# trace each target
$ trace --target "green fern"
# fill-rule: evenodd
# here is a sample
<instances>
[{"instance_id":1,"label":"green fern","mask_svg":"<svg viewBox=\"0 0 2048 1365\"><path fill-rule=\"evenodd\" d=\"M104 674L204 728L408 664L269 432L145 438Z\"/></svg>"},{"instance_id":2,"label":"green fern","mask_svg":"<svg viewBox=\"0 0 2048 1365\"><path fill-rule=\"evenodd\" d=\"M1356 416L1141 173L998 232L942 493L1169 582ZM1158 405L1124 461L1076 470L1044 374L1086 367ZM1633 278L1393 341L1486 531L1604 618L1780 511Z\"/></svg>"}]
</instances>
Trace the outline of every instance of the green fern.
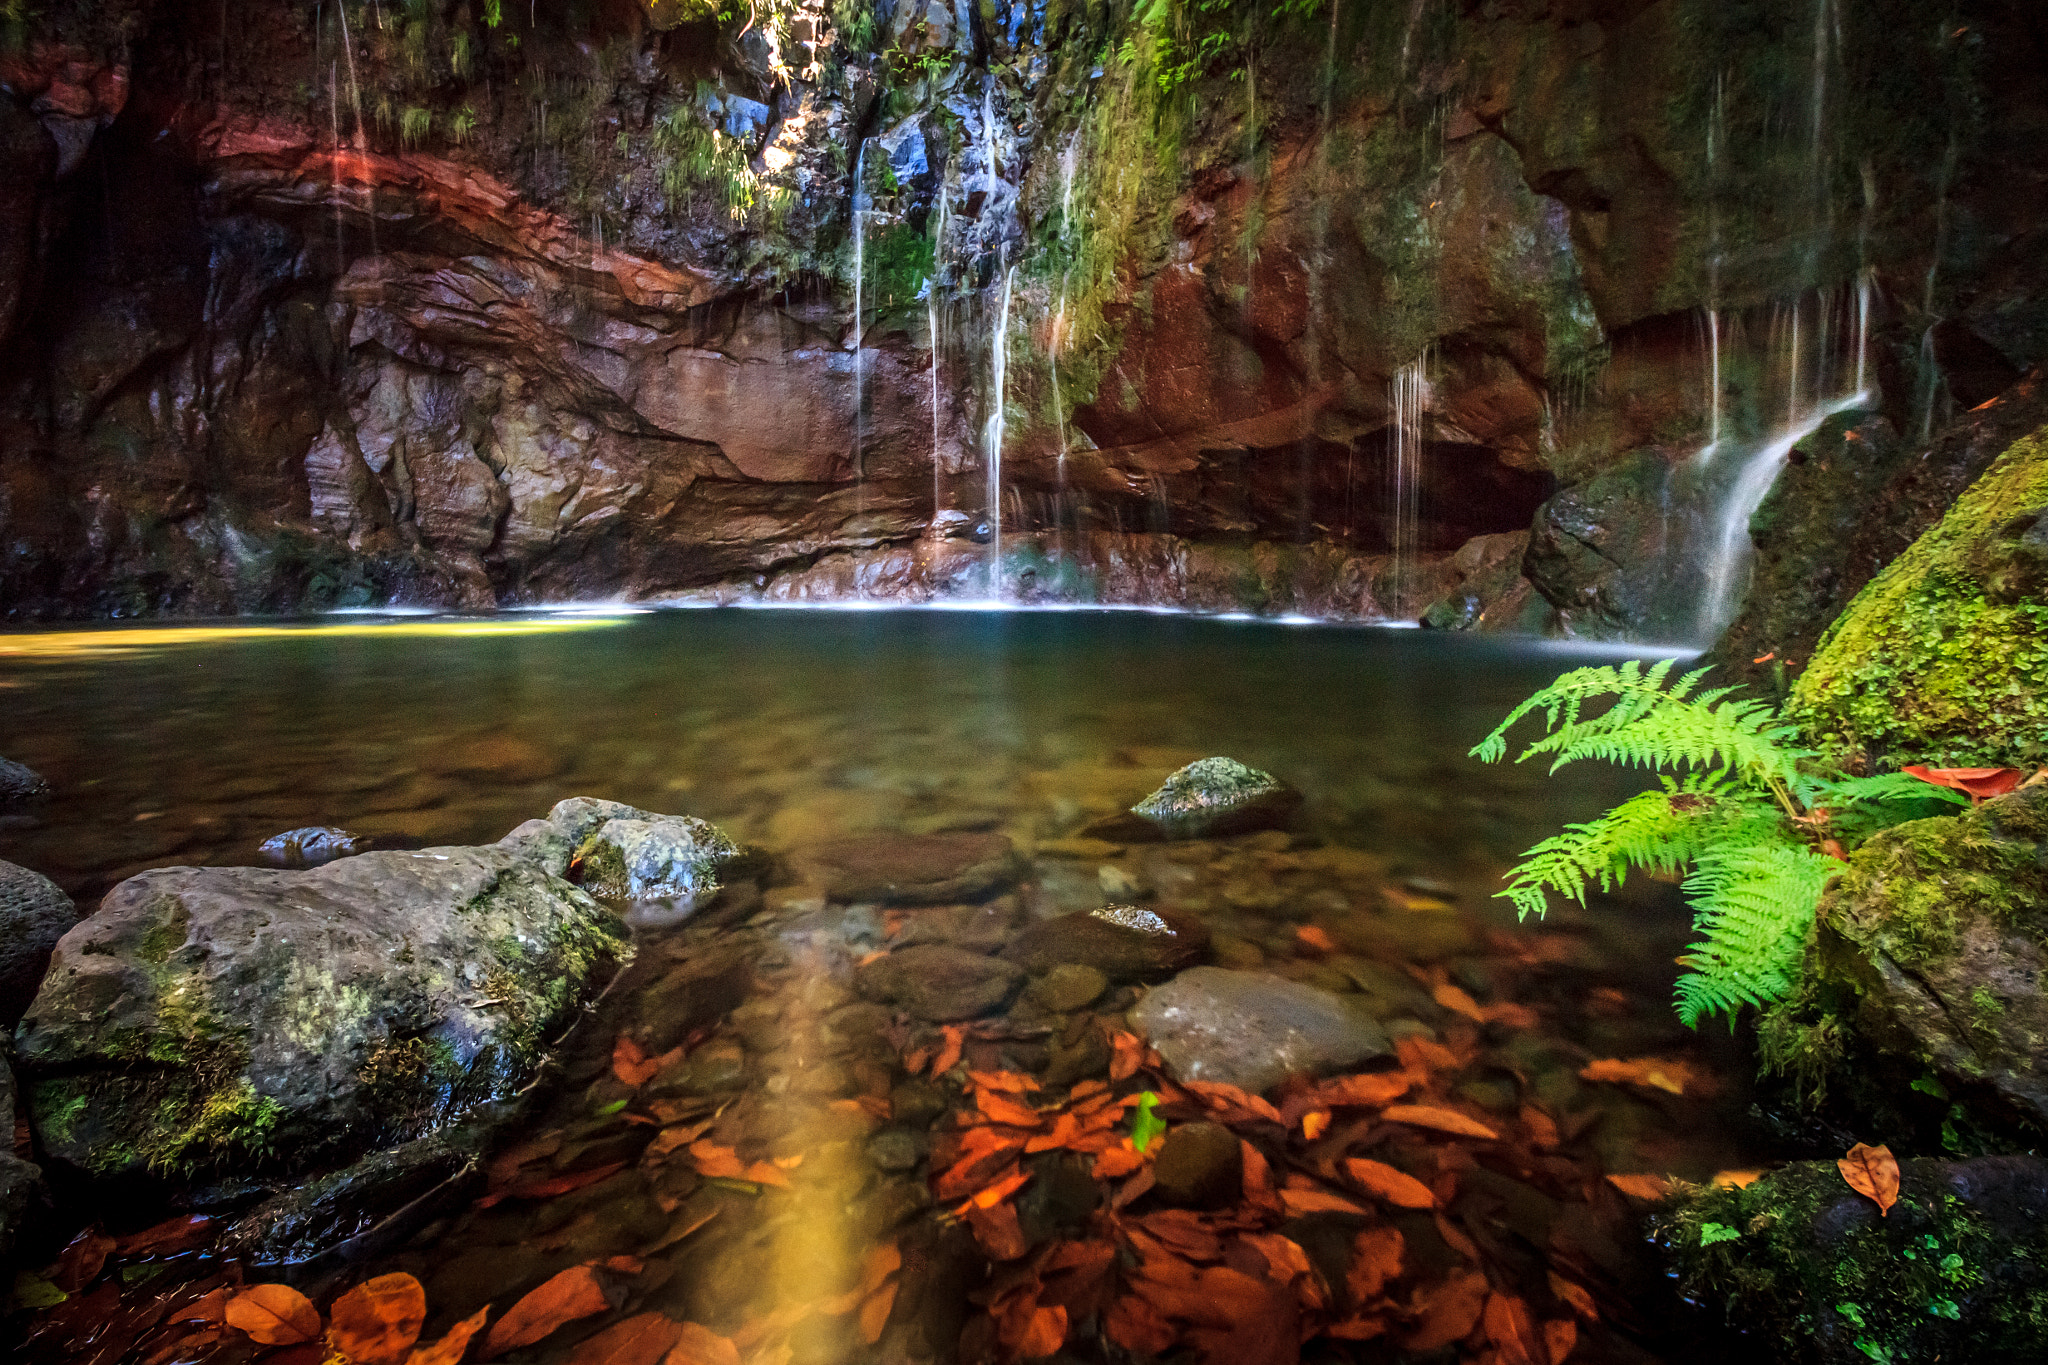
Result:
<instances>
[{"instance_id":1,"label":"green fern","mask_svg":"<svg viewBox=\"0 0 2048 1365\"><path fill-rule=\"evenodd\" d=\"M1530 849L1500 892L1523 917L1544 912L1553 893L1583 904L1589 887L1611 892L1636 867L1667 875L1692 867L1683 888L1704 938L1690 950L1676 989L1676 1009L1684 1024L1781 999L1791 991L1820 896L1837 871L1842 845L1959 797L1898 773L1862 779L1829 772L1764 702L1736 699L1732 688L1701 690L1705 668L1671 679L1674 664L1668 659L1645 668L1639 661L1573 670L1520 704L1470 753L1488 763L1507 757L1506 733L1527 717L1541 715L1546 732L1516 758L1551 757L1551 771L1590 757L1626 766L1665 769L1660 789L1633 796L1595 820L1573 825Z\"/></svg>"}]
</instances>

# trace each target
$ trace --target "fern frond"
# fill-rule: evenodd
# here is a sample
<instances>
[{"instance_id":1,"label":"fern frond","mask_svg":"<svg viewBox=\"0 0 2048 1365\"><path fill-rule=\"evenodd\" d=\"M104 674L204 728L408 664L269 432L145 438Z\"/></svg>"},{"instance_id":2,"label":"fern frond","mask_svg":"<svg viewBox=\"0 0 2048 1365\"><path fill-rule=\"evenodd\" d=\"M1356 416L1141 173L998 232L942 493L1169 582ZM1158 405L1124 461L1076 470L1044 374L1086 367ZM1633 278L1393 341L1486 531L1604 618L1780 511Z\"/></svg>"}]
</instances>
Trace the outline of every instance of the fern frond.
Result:
<instances>
[{"instance_id":1,"label":"fern frond","mask_svg":"<svg viewBox=\"0 0 2048 1365\"><path fill-rule=\"evenodd\" d=\"M1687 1027L1695 1027L1703 1016L1719 1013L1733 1016L1743 1005L1763 1005L1789 995L1820 896L1843 865L1790 841L1768 846L1743 839L1726 842L1702 853L1682 889L1696 910L1695 925L1706 937L1687 951L1688 973L1678 979L1675 992L1677 1012Z\"/></svg>"},{"instance_id":2,"label":"fern frond","mask_svg":"<svg viewBox=\"0 0 2048 1365\"><path fill-rule=\"evenodd\" d=\"M1801 781L1800 762L1814 753L1795 746L1797 727L1779 723L1775 711L1763 701L1734 699L1730 687L1695 694L1708 669L1693 670L1667 685L1674 661L1662 660L1647 669L1638 661L1573 670L1523 702L1470 753L1490 763L1506 756L1506 734L1525 717L1542 711L1547 733L1524 749L1517 762L1549 754L1552 773L1571 762L1593 757L1627 767L1726 769L1756 780L1778 792L1789 792ZM1591 718L1582 715L1586 705L1610 697L1612 703Z\"/></svg>"}]
</instances>

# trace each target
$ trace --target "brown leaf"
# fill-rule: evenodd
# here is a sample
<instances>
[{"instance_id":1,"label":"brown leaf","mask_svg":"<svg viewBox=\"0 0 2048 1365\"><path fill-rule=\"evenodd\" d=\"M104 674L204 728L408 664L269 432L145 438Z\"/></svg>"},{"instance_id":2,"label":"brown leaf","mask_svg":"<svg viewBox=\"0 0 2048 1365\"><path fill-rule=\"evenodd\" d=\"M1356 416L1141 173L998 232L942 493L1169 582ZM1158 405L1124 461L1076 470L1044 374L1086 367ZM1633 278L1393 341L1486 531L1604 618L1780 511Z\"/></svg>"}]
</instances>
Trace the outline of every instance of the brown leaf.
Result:
<instances>
[{"instance_id":1,"label":"brown leaf","mask_svg":"<svg viewBox=\"0 0 2048 1365\"><path fill-rule=\"evenodd\" d=\"M1279 1110L1262 1098L1233 1085L1218 1082L1186 1081L1185 1088L1191 1093L1199 1097L1213 1110L1220 1109L1242 1115L1245 1120L1264 1119L1285 1127L1289 1123Z\"/></svg>"},{"instance_id":2,"label":"brown leaf","mask_svg":"<svg viewBox=\"0 0 2048 1365\"><path fill-rule=\"evenodd\" d=\"M1382 1295L1386 1287L1401 1275L1405 1250L1404 1238L1398 1229L1386 1225L1362 1230L1353 1242L1353 1259L1345 1277L1354 1307L1361 1307Z\"/></svg>"},{"instance_id":3,"label":"brown leaf","mask_svg":"<svg viewBox=\"0 0 2048 1365\"><path fill-rule=\"evenodd\" d=\"M244 1332L255 1342L266 1345L293 1345L315 1340L321 1333L321 1316L312 1304L298 1291L282 1284L261 1284L247 1287L227 1302L224 1317L227 1324Z\"/></svg>"},{"instance_id":4,"label":"brown leaf","mask_svg":"<svg viewBox=\"0 0 2048 1365\"><path fill-rule=\"evenodd\" d=\"M204 1243L212 1235L213 1219L204 1215L193 1214L173 1218L144 1230L119 1238L115 1244L115 1252L124 1257L155 1255L174 1255Z\"/></svg>"},{"instance_id":5,"label":"brown leaf","mask_svg":"<svg viewBox=\"0 0 2048 1365\"><path fill-rule=\"evenodd\" d=\"M970 1208L991 1209L1006 1200L1031 1179L1033 1172L1026 1170L1018 1170L991 1184L974 1194L962 1209L963 1214Z\"/></svg>"},{"instance_id":6,"label":"brown leaf","mask_svg":"<svg viewBox=\"0 0 2048 1365\"><path fill-rule=\"evenodd\" d=\"M757 1161L746 1168L741 1178L755 1183L787 1189L792 1186L785 1169L777 1163L765 1161Z\"/></svg>"},{"instance_id":7,"label":"brown leaf","mask_svg":"<svg viewBox=\"0 0 2048 1365\"><path fill-rule=\"evenodd\" d=\"M595 1271L585 1264L565 1269L519 1300L503 1318L493 1325L485 1343L483 1358L492 1359L514 1349L540 1341L568 1322L609 1310L612 1306Z\"/></svg>"},{"instance_id":8,"label":"brown leaf","mask_svg":"<svg viewBox=\"0 0 2048 1365\"><path fill-rule=\"evenodd\" d=\"M1435 1207L1436 1201L1430 1189L1421 1182L1389 1165L1365 1158L1350 1158L1345 1161L1344 1169L1353 1181L1368 1192L1399 1208L1426 1209Z\"/></svg>"},{"instance_id":9,"label":"brown leaf","mask_svg":"<svg viewBox=\"0 0 2048 1365\"><path fill-rule=\"evenodd\" d=\"M2015 789L2027 776L2024 770L2013 768L1932 768L1915 765L1902 766L1902 772L1934 785L1962 791L1971 796L1973 803L2003 795Z\"/></svg>"},{"instance_id":10,"label":"brown leaf","mask_svg":"<svg viewBox=\"0 0 2048 1365\"><path fill-rule=\"evenodd\" d=\"M217 1326L223 1322L226 1304L235 1291L226 1287L220 1287L204 1294L167 1315L166 1321L174 1323L197 1322Z\"/></svg>"},{"instance_id":11,"label":"brown leaf","mask_svg":"<svg viewBox=\"0 0 2048 1365\"><path fill-rule=\"evenodd\" d=\"M1116 1300L1110 1308L1105 1326L1111 1341L1138 1356L1154 1356L1162 1354L1176 1342L1178 1336L1171 1324L1143 1297L1127 1293Z\"/></svg>"},{"instance_id":12,"label":"brown leaf","mask_svg":"<svg viewBox=\"0 0 2048 1365\"><path fill-rule=\"evenodd\" d=\"M1331 955L1339 951L1339 946L1325 930L1315 925L1303 925L1296 930L1296 938L1303 948L1315 955Z\"/></svg>"},{"instance_id":13,"label":"brown leaf","mask_svg":"<svg viewBox=\"0 0 2048 1365\"><path fill-rule=\"evenodd\" d=\"M490 1311L486 1306L453 1327L446 1334L433 1344L415 1349L407 1359L406 1365L459 1365L467 1351L470 1341L483 1327Z\"/></svg>"},{"instance_id":14,"label":"brown leaf","mask_svg":"<svg viewBox=\"0 0 2048 1365\"><path fill-rule=\"evenodd\" d=\"M1663 1199L1669 1191L1669 1183L1664 1176L1645 1173L1610 1173L1605 1177L1614 1187L1630 1198L1653 1202Z\"/></svg>"},{"instance_id":15,"label":"brown leaf","mask_svg":"<svg viewBox=\"0 0 2048 1365\"><path fill-rule=\"evenodd\" d=\"M635 1090L652 1078L660 1068L660 1059L649 1056L636 1041L626 1034L617 1037L612 1058L612 1069L619 1082Z\"/></svg>"},{"instance_id":16,"label":"brown leaf","mask_svg":"<svg viewBox=\"0 0 2048 1365\"><path fill-rule=\"evenodd\" d=\"M1141 1040L1127 1032L1119 1031L1111 1034L1112 1054L1108 1077L1114 1083L1128 1079L1140 1069L1144 1061L1145 1046Z\"/></svg>"},{"instance_id":17,"label":"brown leaf","mask_svg":"<svg viewBox=\"0 0 2048 1365\"><path fill-rule=\"evenodd\" d=\"M1445 982L1437 985L1432 992L1432 997L1438 1005L1478 1022L1487 1022L1487 1013L1468 993L1454 985Z\"/></svg>"},{"instance_id":18,"label":"brown leaf","mask_svg":"<svg viewBox=\"0 0 2048 1365\"><path fill-rule=\"evenodd\" d=\"M1036 1111L1008 1098L1000 1092L985 1089L976 1091L976 1104L981 1113L994 1123L1025 1128L1039 1127L1043 1117Z\"/></svg>"},{"instance_id":19,"label":"brown leaf","mask_svg":"<svg viewBox=\"0 0 2048 1365\"><path fill-rule=\"evenodd\" d=\"M1334 1107L1377 1107L1399 1098L1413 1088L1414 1080L1410 1075L1402 1072L1360 1074L1326 1081L1314 1087L1310 1094L1314 1105Z\"/></svg>"},{"instance_id":20,"label":"brown leaf","mask_svg":"<svg viewBox=\"0 0 2048 1365\"><path fill-rule=\"evenodd\" d=\"M1278 1210L1278 1198L1270 1165L1262 1152L1247 1141L1240 1139L1242 1162L1242 1193L1245 1201L1257 1207Z\"/></svg>"},{"instance_id":21,"label":"brown leaf","mask_svg":"<svg viewBox=\"0 0 2048 1365\"><path fill-rule=\"evenodd\" d=\"M1487 1299L1483 1313L1483 1324L1488 1340L1498 1349L1500 1365L1550 1365L1548 1348L1542 1337L1536 1319L1525 1302L1517 1296L1496 1292Z\"/></svg>"},{"instance_id":22,"label":"brown leaf","mask_svg":"<svg viewBox=\"0 0 2048 1365\"><path fill-rule=\"evenodd\" d=\"M1546 1321L1541 1327L1550 1365L1563 1365L1576 1346L1578 1334L1577 1322L1568 1319Z\"/></svg>"},{"instance_id":23,"label":"brown leaf","mask_svg":"<svg viewBox=\"0 0 2048 1365\"><path fill-rule=\"evenodd\" d=\"M1067 1147L1081 1138L1080 1122L1070 1113L1062 1113L1057 1116L1052 1131L1033 1136L1026 1143L1025 1150L1027 1154Z\"/></svg>"},{"instance_id":24,"label":"brown leaf","mask_svg":"<svg viewBox=\"0 0 2048 1365\"><path fill-rule=\"evenodd\" d=\"M680 1337L661 1365L740 1365L741 1357L735 1342L695 1323L680 1323Z\"/></svg>"},{"instance_id":25,"label":"brown leaf","mask_svg":"<svg viewBox=\"0 0 2048 1365\"><path fill-rule=\"evenodd\" d=\"M1597 1321L1599 1317L1597 1306L1590 1292L1582 1286L1551 1271L1548 1275L1548 1283L1554 1295L1580 1316L1590 1321Z\"/></svg>"},{"instance_id":26,"label":"brown leaf","mask_svg":"<svg viewBox=\"0 0 2048 1365\"><path fill-rule=\"evenodd\" d=\"M1418 1295L1416 1306L1420 1319L1399 1344L1406 1350L1417 1353L1433 1351L1464 1339L1479 1322L1489 1291L1487 1278L1476 1270L1454 1274L1426 1293Z\"/></svg>"},{"instance_id":27,"label":"brown leaf","mask_svg":"<svg viewBox=\"0 0 2048 1365\"><path fill-rule=\"evenodd\" d=\"M1020 1226L1014 1205L1002 1203L991 1208L969 1207L966 1216L977 1243L992 1261L1002 1262L1020 1259L1030 1250Z\"/></svg>"},{"instance_id":28,"label":"brown leaf","mask_svg":"<svg viewBox=\"0 0 2048 1365\"><path fill-rule=\"evenodd\" d=\"M645 1312L611 1325L579 1344L567 1358L566 1365L659 1365L681 1338L683 1325L659 1312Z\"/></svg>"},{"instance_id":29,"label":"brown leaf","mask_svg":"<svg viewBox=\"0 0 2048 1365\"><path fill-rule=\"evenodd\" d=\"M1287 1215L1298 1216L1318 1212L1365 1213L1367 1209L1352 1200L1325 1190L1291 1186L1280 1191L1280 1199Z\"/></svg>"},{"instance_id":30,"label":"brown leaf","mask_svg":"<svg viewBox=\"0 0 2048 1365\"><path fill-rule=\"evenodd\" d=\"M1099 1154L1091 1172L1094 1178L1100 1180L1116 1180L1146 1165L1145 1155L1138 1152L1127 1143L1110 1148Z\"/></svg>"},{"instance_id":31,"label":"brown leaf","mask_svg":"<svg viewBox=\"0 0 2048 1365\"><path fill-rule=\"evenodd\" d=\"M1041 1089L1039 1082L1032 1077L1018 1073L1005 1071L990 1072L970 1070L968 1074L968 1084L976 1089L996 1091L1020 1095L1035 1092Z\"/></svg>"},{"instance_id":32,"label":"brown leaf","mask_svg":"<svg viewBox=\"0 0 2048 1365\"><path fill-rule=\"evenodd\" d=\"M743 1178L746 1169L733 1147L717 1145L707 1138L692 1143L687 1150L699 1173L708 1178Z\"/></svg>"},{"instance_id":33,"label":"brown leaf","mask_svg":"<svg viewBox=\"0 0 2048 1365\"><path fill-rule=\"evenodd\" d=\"M1854 1189L1876 1202L1882 1215L1886 1215L1898 1199L1901 1175L1898 1163L1885 1145L1873 1147L1858 1142L1837 1164L1846 1182Z\"/></svg>"},{"instance_id":34,"label":"brown leaf","mask_svg":"<svg viewBox=\"0 0 2048 1365\"><path fill-rule=\"evenodd\" d=\"M109 1255L117 1246L117 1241L95 1225L81 1232L66 1246L49 1275L50 1282L67 1293L75 1294L90 1284L98 1277Z\"/></svg>"},{"instance_id":35,"label":"brown leaf","mask_svg":"<svg viewBox=\"0 0 2048 1365\"><path fill-rule=\"evenodd\" d=\"M943 1041L933 1059L930 1074L935 1077L941 1075L950 1070L960 1061L965 1041L965 1029L957 1025L947 1025L942 1027Z\"/></svg>"},{"instance_id":36,"label":"brown leaf","mask_svg":"<svg viewBox=\"0 0 2048 1365\"><path fill-rule=\"evenodd\" d=\"M348 1291L330 1305L328 1342L359 1365L393 1365L413 1349L428 1311L425 1293L419 1281L409 1274L401 1272L376 1277Z\"/></svg>"},{"instance_id":37,"label":"brown leaf","mask_svg":"<svg viewBox=\"0 0 2048 1365\"><path fill-rule=\"evenodd\" d=\"M889 1319L898 1291L898 1285L892 1282L875 1291L861 1306L858 1318L858 1324L863 1342L872 1345L878 1341Z\"/></svg>"},{"instance_id":38,"label":"brown leaf","mask_svg":"<svg viewBox=\"0 0 2048 1365\"><path fill-rule=\"evenodd\" d=\"M1493 1140L1498 1136L1493 1130L1475 1120L1455 1111L1433 1106L1415 1105L1393 1105L1381 1112L1384 1119L1480 1139Z\"/></svg>"},{"instance_id":39,"label":"brown leaf","mask_svg":"<svg viewBox=\"0 0 2048 1365\"><path fill-rule=\"evenodd\" d=\"M510 1198L529 1199L552 1198L599 1182L624 1169L625 1163L617 1162L582 1171L574 1172L538 1181L516 1185L504 1190L488 1194L478 1201L478 1208L488 1208L501 1201Z\"/></svg>"},{"instance_id":40,"label":"brown leaf","mask_svg":"<svg viewBox=\"0 0 2048 1365\"><path fill-rule=\"evenodd\" d=\"M1694 1069L1682 1061L1639 1058L1595 1060L1580 1070L1579 1076L1585 1080L1637 1085L1660 1090L1679 1096L1698 1078Z\"/></svg>"},{"instance_id":41,"label":"brown leaf","mask_svg":"<svg viewBox=\"0 0 2048 1365\"><path fill-rule=\"evenodd\" d=\"M1433 1221L1439 1235L1451 1248L1468 1261L1477 1262L1481 1260L1480 1252L1474 1242L1440 1210L1433 1213Z\"/></svg>"},{"instance_id":42,"label":"brown leaf","mask_svg":"<svg viewBox=\"0 0 2048 1365\"><path fill-rule=\"evenodd\" d=\"M1556 1123L1548 1114L1532 1105L1524 1104L1520 1109L1519 1118L1530 1145L1539 1149L1555 1149L1561 1145L1561 1137Z\"/></svg>"}]
</instances>

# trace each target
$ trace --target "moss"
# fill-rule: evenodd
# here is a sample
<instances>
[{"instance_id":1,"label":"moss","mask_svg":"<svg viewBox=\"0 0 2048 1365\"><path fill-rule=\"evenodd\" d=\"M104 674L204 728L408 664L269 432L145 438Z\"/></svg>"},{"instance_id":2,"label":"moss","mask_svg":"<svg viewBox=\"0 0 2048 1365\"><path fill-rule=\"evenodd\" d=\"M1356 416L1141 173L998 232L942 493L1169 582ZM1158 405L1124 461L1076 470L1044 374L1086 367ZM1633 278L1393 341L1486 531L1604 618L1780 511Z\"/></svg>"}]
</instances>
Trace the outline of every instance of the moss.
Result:
<instances>
[{"instance_id":1,"label":"moss","mask_svg":"<svg viewBox=\"0 0 2048 1365\"><path fill-rule=\"evenodd\" d=\"M1826 743L1884 767L1919 761L1954 766L2032 766L2048 760L2048 608L2041 591L2048 578L2048 539L2039 528L2048 516L2048 432L2037 432L2012 445L1942 519L1864 588L1828 632L1792 695L1791 715Z\"/></svg>"},{"instance_id":2,"label":"moss","mask_svg":"<svg viewBox=\"0 0 2048 1365\"><path fill-rule=\"evenodd\" d=\"M2037 1360L2048 1346L2048 1226L2025 1218L2015 1208L2040 1197L2035 1170L1980 1171L1971 1180L1956 1180L1942 1162L1910 1161L1904 1164L1901 1197L1887 1216L1847 1188L1834 1162L1798 1163L1743 1188L1691 1190L1656 1221L1656 1241L1673 1266L1686 1299L1711 1305L1729 1327L1771 1344L1771 1357L1803 1361ZM1957 1197L1957 1189L1976 1191L1974 1204Z\"/></svg>"}]
</instances>

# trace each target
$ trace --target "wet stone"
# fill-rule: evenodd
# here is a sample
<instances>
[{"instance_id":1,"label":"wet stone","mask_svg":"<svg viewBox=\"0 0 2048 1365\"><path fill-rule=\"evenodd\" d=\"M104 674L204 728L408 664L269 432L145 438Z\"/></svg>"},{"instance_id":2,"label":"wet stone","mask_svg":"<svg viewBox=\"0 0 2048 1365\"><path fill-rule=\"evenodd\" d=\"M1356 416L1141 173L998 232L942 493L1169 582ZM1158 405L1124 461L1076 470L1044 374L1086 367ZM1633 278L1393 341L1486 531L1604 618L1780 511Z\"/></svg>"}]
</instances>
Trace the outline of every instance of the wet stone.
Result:
<instances>
[{"instance_id":1,"label":"wet stone","mask_svg":"<svg viewBox=\"0 0 2048 1365\"><path fill-rule=\"evenodd\" d=\"M285 867L314 867L365 851L371 846L370 838L336 826L306 826L272 836L260 845L259 850L269 862Z\"/></svg>"},{"instance_id":2,"label":"wet stone","mask_svg":"<svg viewBox=\"0 0 2048 1365\"><path fill-rule=\"evenodd\" d=\"M925 1127L948 1111L949 1103L945 1089L932 1082L911 1077L895 1086L891 1094L892 1113L897 1122L916 1127Z\"/></svg>"},{"instance_id":3,"label":"wet stone","mask_svg":"<svg viewBox=\"0 0 2048 1365\"><path fill-rule=\"evenodd\" d=\"M1024 979L1025 972L1010 962L943 945L920 945L898 950L859 968L854 979L857 989L868 999L895 1004L916 1018L939 1023L966 1020L999 1010L1008 1002Z\"/></svg>"},{"instance_id":4,"label":"wet stone","mask_svg":"<svg viewBox=\"0 0 2048 1365\"><path fill-rule=\"evenodd\" d=\"M32 1002L57 942L77 921L77 912L70 898L53 882L35 871L0 861L0 1028L11 1028Z\"/></svg>"},{"instance_id":5,"label":"wet stone","mask_svg":"<svg viewBox=\"0 0 2048 1365\"><path fill-rule=\"evenodd\" d=\"M1265 974L1197 966L1150 992L1132 1013L1132 1023L1150 1038L1177 1079L1224 1082L1258 1094L1292 1075L1324 1073L1361 1064L1391 1051L1385 1032L1370 1017L1325 991Z\"/></svg>"},{"instance_id":6,"label":"wet stone","mask_svg":"<svg viewBox=\"0 0 2048 1365\"><path fill-rule=\"evenodd\" d=\"M889 1172L901 1172L913 1169L924 1156L927 1140L920 1134L908 1128L892 1127L880 1131L869 1140L867 1150L870 1158L879 1169Z\"/></svg>"},{"instance_id":7,"label":"wet stone","mask_svg":"<svg viewBox=\"0 0 2048 1365\"><path fill-rule=\"evenodd\" d=\"M1007 836L990 833L942 833L926 835L880 835L813 845L793 855L809 881L823 887L830 899L843 902L875 901L886 904L922 905L981 900L1017 882L1025 868Z\"/></svg>"},{"instance_id":8,"label":"wet stone","mask_svg":"<svg viewBox=\"0 0 2048 1365\"><path fill-rule=\"evenodd\" d=\"M1100 1031L1090 1027L1076 1041L1054 1047L1044 1074L1044 1083L1055 1087L1075 1084L1083 1080L1105 1075L1111 1060L1110 1048Z\"/></svg>"},{"instance_id":9,"label":"wet stone","mask_svg":"<svg viewBox=\"0 0 2048 1365\"><path fill-rule=\"evenodd\" d=\"M1132 813L1171 839L1197 839L1283 826L1301 805L1301 795L1266 773L1225 757L1211 757L1194 762L1171 774L1159 788L1132 808Z\"/></svg>"},{"instance_id":10,"label":"wet stone","mask_svg":"<svg viewBox=\"0 0 2048 1365\"><path fill-rule=\"evenodd\" d=\"M1064 915L1036 923L1019 935L1003 952L1003 957L1039 975L1063 963L1090 965L1115 981L1157 980L1206 957L1210 936L1206 925L1192 917L1172 911L1115 904L1080 914Z\"/></svg>"},{"instance_id":11,"label":"wet stone","mask_svg":"<svg viewBox=\"0 0 2048 1365\"><path fill-rule=\"evenodd\" d=\"M1050 1013L1065 1013L1084 1008L1099 998L1108 987L1108 978L1096 967L1075 963L1067 963L1056 966L1030 984L1026 995L1036 1005Z\"/></svg>"},{"instance_id":12,"label":"wet stone","mask_svg":"<svg viewBox=\"0 0 2048 1365\"><path fill-rule=\"evenodd\" d=\"M659 1072L645 1087L645 1093L652 1097L703 1095L739 1088L746 1079L746 1053L739 1042L728 1039L713 1039Z\"/></svg>"},{"instance_id":13,"label":"wet stone","mask_svg":"<svg viewBox=\"0 0 2048 1365\"><path fill-rule=\"evenodd\" d=\"M1238 1137L1227 1128L1211 1122L1199 1121L1176 1126L1165 1136L1154 1166L1155 1192L1167 1203L1187 1207L1216 1208L1237 1198L1242 1188L1242 1153Z\"/></svg>"},{"instance_id":14,"label":"wet stone","mask_svg":"<svg viewBox=\"0 0 2048 1365\"><path fill-rule=\"evenodd\" d=\"M0 758L0 814L20 813L47 802L51 796L49 784L40 774L20 763Z\"/></svg>"},{"instance_id":15,"label":"wet stone","mask_svg":"<svg viewBox=\"0 0 2048 1365\"><path fill-rule=\"evenodd\" d=\"M913 912L893 942L899 948L924 943L943 943L982 953L997 953L1013 936L1020 914L1020 908L1013 897L1001 897L985 904L941 907Z\"/></svg>"}]
</instances>

